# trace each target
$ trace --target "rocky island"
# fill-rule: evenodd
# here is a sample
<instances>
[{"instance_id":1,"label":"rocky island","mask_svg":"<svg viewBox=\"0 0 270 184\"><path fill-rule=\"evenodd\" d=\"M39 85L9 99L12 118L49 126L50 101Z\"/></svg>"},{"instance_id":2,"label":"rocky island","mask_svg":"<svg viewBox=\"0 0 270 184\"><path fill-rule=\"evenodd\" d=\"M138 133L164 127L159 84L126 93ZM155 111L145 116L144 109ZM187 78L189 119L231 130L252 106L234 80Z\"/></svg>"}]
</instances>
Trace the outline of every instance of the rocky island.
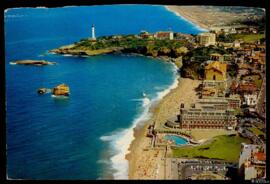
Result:
<instances>
[{"instance_id":1,"label":"rocky island","mask_svg":"<svg viewBox=\"0 0 270 184\"><path fill-rule=\"evenodd\" d=\"M43 87L38 89L37 92L39 94L43 94L51 92L53 95L58 96L69 96L70 91L69 86L63 83L64 84L61 84L51 89L49 88L45 88Z\"/></svg>"},{"instance_id":2,"label":"rocky island","mask_svg":"<svg viewBox=\"0 0 270 184\"><path fill-rule=\"evenodd\" d=\"M70 91L68 86L65 84L61 84L57 86L52 89L52 94L58 96L69 96Z\"/></svg>"},{"instance_id":3,"label":"rocky island","mask_svg":"<svg viewBox=\"0 0 270 184\"><path fill-rule=\"evenodd\" d=\"M53 65L57 64L55 62L51 62L44 60L17 60L19 61L10 62L10 64L17 65L29 65L40 66L49 65Z\"/></svg>"}]
</instances>

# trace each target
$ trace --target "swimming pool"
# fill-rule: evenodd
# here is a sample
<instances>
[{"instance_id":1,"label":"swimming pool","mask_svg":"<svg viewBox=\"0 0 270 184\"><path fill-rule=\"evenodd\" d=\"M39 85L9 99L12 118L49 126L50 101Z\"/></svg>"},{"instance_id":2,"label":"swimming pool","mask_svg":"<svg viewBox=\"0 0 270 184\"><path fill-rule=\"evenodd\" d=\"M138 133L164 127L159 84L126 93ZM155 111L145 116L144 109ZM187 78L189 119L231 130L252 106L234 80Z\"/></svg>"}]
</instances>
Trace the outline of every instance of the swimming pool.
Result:
<instances>
[{"instance_id":1,"label":"swimming pool","mask_svg":"<svg viewBox=\"0 0 270 184\"><path fill-rule=\"evenodd\" d=\"M172 135L166 135L165 138L167 140L171 140L172 141L177 145L183 145L188 143L189 142L185 139L181 137Z\"/></svg>"}]
</instances>

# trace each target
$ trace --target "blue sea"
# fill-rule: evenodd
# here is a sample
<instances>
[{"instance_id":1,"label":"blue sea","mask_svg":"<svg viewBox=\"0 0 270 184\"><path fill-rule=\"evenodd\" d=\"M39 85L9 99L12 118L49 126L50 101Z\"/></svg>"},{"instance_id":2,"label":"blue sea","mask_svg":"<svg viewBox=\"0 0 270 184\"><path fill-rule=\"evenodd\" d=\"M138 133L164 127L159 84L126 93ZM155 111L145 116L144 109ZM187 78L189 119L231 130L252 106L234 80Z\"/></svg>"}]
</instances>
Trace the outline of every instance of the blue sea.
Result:
<instances>
[{"instance_id":1,"label":"blue sea","mask_svg":"<svg viewBox=\"0 0 270 184\"><path fill-rule=\"evenodd\" d=\"M91 36L91 24L95 25L97 37L106 35L121 34L136 34L143 30L151 32L171 30L175 32L190 33L196 34L202 30L171 12L162 6L140 5L103 5L103 6L48 8L19 8L6 10L4 15L5 33L6 98L7 173L8 179L112 179L128 179L128 162L124 158L130 143L133 138L133 128L142 120L149 118L148 110L151 105L159 100L177 84L177 73L174 65L160 60L141 56L129 55L103 55L91 57L80 57L49 54L47 51ZM37 89L41 87L51 88L62 83L69 85L71 93L69 98L53 98L51 94L37 95ZM33 59L57 62L57 65L40 67L32 66L10 65L11 60Z\"/></svg>"}]
</instances>

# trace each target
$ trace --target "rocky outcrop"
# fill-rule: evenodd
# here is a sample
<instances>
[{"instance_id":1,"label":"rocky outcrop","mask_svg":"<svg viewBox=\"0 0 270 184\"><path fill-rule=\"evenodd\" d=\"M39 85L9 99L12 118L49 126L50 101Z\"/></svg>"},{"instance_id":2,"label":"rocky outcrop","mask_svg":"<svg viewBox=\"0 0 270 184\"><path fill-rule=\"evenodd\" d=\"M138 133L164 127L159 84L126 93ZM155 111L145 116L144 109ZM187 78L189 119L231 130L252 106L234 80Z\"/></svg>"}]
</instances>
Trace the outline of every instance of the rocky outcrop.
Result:
<instances>
[{"instance_id":1,"label":"rocky outcrop","mask_svg":"<svg viewBox=\"0 0 270 184\"><path fill-rule=\"evenodd\" d=\"M43 60L17 60L19 61L10 62L10 64L23 65L32 65L39 66L48 65L52 65L56 64L55 62L51 62Z\"/></svg>"},{"instance_id":2,"label":"rocky outcrop","mask_svg":"<svg viewBox=\"0 0 270 184\"><path fill-rule=\"evenodd\" d=\"M37 91L38 94L44 94L52 91L50 90L52 89L44 88L39 88Z\"/></svg>"},{"instance_id":3,"label":"rocky outcrop","mask_svg":"<svg viewBox=\"0 0 270 184\"><path fill-rule=\"evenodd\" d=\"M61 54L66 54L82 56L94 56L104 54L108 54L116 52L121 51L122 48L109 48L93 50L87 49L74 49L73 47L69 46L70 47L64 46L66 47L61 47L57 49L54 49L49 51L50 53Z\"/></svg>"},{"instance_id":4,"label":"rocky outcrop","mask_svg":"<svg viewBox=\"0 0 270 184\"><path fill-rule=\"evenodd\" d=\"M60 96L69 96L70 91L68 86L65 84L61 84L53 88L52 93L53 95Z\"/></svg>"},{"instance_id":5,"label":"rocky outcrop","mask_svg":"<svg viewBox=\"0 0 270 184\"><path fill-rule=\"evenodd\" d=\"M175 63L178 68L182 68L183 64L182 60L182 56L179 57L174 59L173 60L174 64Z\"/></svg>"},{"instance_id":6,"label":"rocky outcrop","mask_svg":"<svg viewBox=\"0 0 270 184\"><path fill-rule=\"evenodd\" d=\"M66 55L87 56L92 56L104 54L109 54L113 53L118 54L138 54L151 57L158 58L168 62L174 62L180 69L183 65L182 61L182 57L188 52L188 48L185 46L187 42L182 42L174 40L153 40L149 41L140 39L136 37L122 38L116 40L113 38L101 38L94 42L90 40L84 39L71 45L63 46L59 48L48 51L51 53Z\"/></svg>"}]
</instances>

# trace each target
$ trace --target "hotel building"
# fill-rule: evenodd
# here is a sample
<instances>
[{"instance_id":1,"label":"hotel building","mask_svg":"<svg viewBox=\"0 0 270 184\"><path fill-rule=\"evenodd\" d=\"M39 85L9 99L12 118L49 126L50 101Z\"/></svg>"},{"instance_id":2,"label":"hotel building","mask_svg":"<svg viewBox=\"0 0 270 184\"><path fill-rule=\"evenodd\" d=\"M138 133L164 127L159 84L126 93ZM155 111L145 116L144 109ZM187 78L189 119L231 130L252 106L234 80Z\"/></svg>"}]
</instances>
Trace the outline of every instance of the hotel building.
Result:
<instances>
[{"instance_id":1,"label":"hotel building","mask_svg":"<svg viewBox=\"0 0 270 184\"><path fill-rule=\"evenodd\" d=\"M206 33L202 33L198 35L198 39L200 44L204 46L215 45L216 43L216 34L212 33L204 32Z\"/></svg>"},{"instance_id":2,"label":"hotel building","mask_svg":"<svg viewBox=\"0 0 270 184\"><path fill-rule=\"evenodd\" d=\"M224 100L220 100L212 103L213 104L209 103L203 104L206 102L202 101L201 102L192 105L192 107L188 108L181 106L179 120L180 124L180 128L185 129L226 129L233 130L235 127L237 123L237 118L233 109L227 108L228 107L228 103Z\"/></svg>"}]
</instances>

